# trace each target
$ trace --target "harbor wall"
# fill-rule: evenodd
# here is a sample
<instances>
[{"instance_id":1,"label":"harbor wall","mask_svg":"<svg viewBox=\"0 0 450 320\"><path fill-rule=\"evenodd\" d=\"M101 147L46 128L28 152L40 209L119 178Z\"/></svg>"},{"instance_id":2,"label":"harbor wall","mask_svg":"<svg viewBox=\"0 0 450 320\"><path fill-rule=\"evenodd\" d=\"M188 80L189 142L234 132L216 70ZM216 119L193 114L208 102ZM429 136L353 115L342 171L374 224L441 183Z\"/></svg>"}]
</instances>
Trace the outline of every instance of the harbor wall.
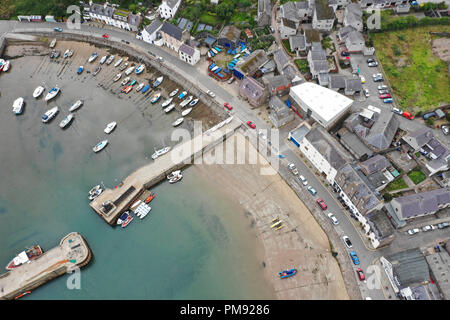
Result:
<instances>
[{"instance_id":1,"label":"harbor wall","mask_svg":"<svg viewBox=\"0 0 450 320\"><path fill-rule=\"evenodd\" d=\"M7 42L5 38L5 37L2 36L0 39L0 57L3 56L4 50L6 46L6 42Z\"/></svg>"}]
</instances>

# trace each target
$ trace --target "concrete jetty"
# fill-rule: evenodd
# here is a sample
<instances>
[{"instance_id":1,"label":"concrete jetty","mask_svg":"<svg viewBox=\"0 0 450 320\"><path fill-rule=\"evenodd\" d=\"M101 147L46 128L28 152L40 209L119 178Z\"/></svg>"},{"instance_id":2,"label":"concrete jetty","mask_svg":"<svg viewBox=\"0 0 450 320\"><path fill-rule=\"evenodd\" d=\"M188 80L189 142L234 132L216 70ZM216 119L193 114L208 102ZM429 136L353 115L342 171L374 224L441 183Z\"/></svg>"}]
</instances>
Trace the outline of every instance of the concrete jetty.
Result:
<instances>
[{"instance_id":1,"label":"concrete jetty","mask_svg":"<svg viewBox=\"0 0 450 320\"><path fill-rule=\"evenodd\" d=\"M22 293L32 290L59 276L60 276L76 268L80 268L88 264L91 259L92 255L87 243L80 234L76 232L72 232L63 238L58 246L48 251L44 251L42 255L0 276L0 300L13 299Z\"/></svg>"},{"instance_id":2,"label":"concrete jetty","mask_svg":"<svg viewBox=\"0 0 450 320\"><path fill-rule=\"evenodd\" d=\"M145 190L165 179L172 171L179 170L188 165L193 163L195 158L210 150L223 141L232 134L242 125L241 121L229 117L214 127L205 132L194 137L188 141L183 142L176 146L169 152L164 155L159 157L151 163L137 170L130 175L118 186L114 189L107 189L98 197L91 202L90 205L94 211L98 214L110 225L114 225L121 214L129 208L131 204L137 200Z\"/></svg>"}]
</instances>

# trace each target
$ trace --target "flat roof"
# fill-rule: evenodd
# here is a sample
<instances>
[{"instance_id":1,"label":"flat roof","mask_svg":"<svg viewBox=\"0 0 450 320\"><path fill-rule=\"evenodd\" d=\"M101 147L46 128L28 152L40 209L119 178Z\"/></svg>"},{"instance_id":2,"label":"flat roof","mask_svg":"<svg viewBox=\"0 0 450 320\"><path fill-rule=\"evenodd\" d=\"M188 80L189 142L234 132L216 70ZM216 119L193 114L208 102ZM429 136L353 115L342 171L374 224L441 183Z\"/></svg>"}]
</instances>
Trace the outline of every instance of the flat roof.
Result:
<instances>
[{"instance_id":1,"label":"flat roof","mask_svg":"<svg viewBox=\"0 0 450 320\"><path fill-rule=\"evenodd\" d=\"M350 107L353 102L354 101L335 91L310 82L306 82L301 84L291 87L291 91L298 97L313 111L326 121L330 121L345 110Z\"/></svg>"}]
</instances>

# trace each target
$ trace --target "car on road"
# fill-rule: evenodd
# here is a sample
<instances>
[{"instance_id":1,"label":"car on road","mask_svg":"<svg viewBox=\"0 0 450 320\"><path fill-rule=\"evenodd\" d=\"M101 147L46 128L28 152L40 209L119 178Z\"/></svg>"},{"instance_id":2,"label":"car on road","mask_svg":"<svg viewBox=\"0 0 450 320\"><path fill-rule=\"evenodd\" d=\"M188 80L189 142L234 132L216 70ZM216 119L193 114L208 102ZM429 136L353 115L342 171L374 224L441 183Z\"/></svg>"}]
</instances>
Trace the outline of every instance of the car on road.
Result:
<instances>
[{"instance_id":1,"label":"car on road","mask_svg":"<svg viewBox=\"0 0 450 320\"><path fill-rule=\"evenodd\" d=\"M367 66L372 67L377 67L378 66L378 62L374 61L367 64L369 65Z\"/></svg>"},{"instance_id":2,"label":"car on road","mask_svg":"<svg viewBox=\"0 0 450 320\"><path fill-rule=\"evenodd\" d=\"M234 108L227 102L225 102L224 105L228 110L232 110Z\"/></svg>"},{"instance_id":3,"label":"car on road","mask_svg":"<svg viewBox=\"0 0 450 320\"><path fill-rule=\"evenodd\" d=\"M441 129L444 135L448 135L450 130L449 131L449 127L444 125L440 127L442 128Z\"/></svg>"},{"instance_id":4,"label":"car on road","mask_svg":"<svg viewBox=\"0 0 450 320\"><path fill-rule=\"evenodd\" d=\"M450 223L449 222L443 222L445 223L440 223L436 226L440 229L443 229L450 226Z\"/></svg>"},{"instance_id":5,"label":"car on road","mask_svg":"<svg viewBox=\"0 0 450 320\"><path fill-rule=\"evenodd\" d=\"M308 186L307 189L312 195L314 195L318 192L311 186Z\"/></svg>"},{"instance_id":6,"label":"car on road","mask_svg":"<svg viewBox=\"0 0 450 320\"><path fill-rule=\"evenodd\" d=\"M337 219L334 215L333 213L328 213L328 215L327 215L330 219L334 225L338 225L339 223Z\"/></svg>"},{"instance_id":7,"label":"car on road","mask_svg":"<svg viewBox=\"0 0 450 320\"><path fill-rule=\"evenodd\" d=\"M381 99L383 99L392 98L391 94L387 93L389 94L382 94L378 97Z\"/></svg>"},{"instance_id":8,"label":"car on road","mask_svg":"<svg viewBox=\"0 0 450 320\"><path fill-rule=\"evenodd\" d=\"M306 186L308 184L307 180L304 176L300 175L299 178L303 185Z\"/></svg>"},{"instance_id":9,"label":"car on road","mask_svg":"<svg viewBox=\"0 0 450 320\"><path fill-rule=\"evenodd\" d=\"M384 90L389 88L385 85L379 85L378 88L378 90Z\"/></svg>"},{"instance_id":10,"label":"car on road","mask_svg":"<svg viewBox=\"0 0 450 320\"><path fill-rule=\"evenodd\" d=\"M365 88L364 90L363 88L363 92L366 98L368 98L370 96L369 91L369 90Z\"/></svg>"},{"instance_id":11,"label":"car on road","mask_svg":"<svg viewBox=\"0 0 450 320\"><path fill-rule=\"evenodd\" d=\"M422 231L427 232L425 231L430 231L436 229L436 227L432 225L428 225L423 227L422 226Z\"/></svg>"},{"instance_id":12,"label":"car on road","mask_svg":"<svg viewBox=\"0 0 450 320\"><path fill-rule=\"evenodd\" d=\"M393 99L391 98L387 98L382 100L384 101L382 102L387 103L393 103Z\"/></svg>"},{"instance_id":13,"label":"car on road","mask_svg":"<svg viewBox=\"0 0 450 320\"><path fill-rule=\"evenodd\" d=\"M350 53L347 51L342 51L341 54L341 56L346 57L350 56Z\"/></svg>"},{"instance_id":14,"label":"car on road","mask_svg":"<svg viewBox=\"0 0 450 320\"><path fill-rule=\"evenodd\" d=\"M404 111L402 115L404 117L408 119L413 120L414 118L414 114L413 116L410 112Z\"/></svg>"},{"instance_id":15,"label":"car on road","mask_svg":"<svg viewBox=\"0 0 450 320\"><path fill-rule=\"evenodd\" d=\"M211 96L211 97L215 97L215 93L213 91L209 90L207 90L207 94Z\"/></svg>"},{"instance_id":16,"label":"car on road","mask_svg":"<svg viewBox=\"0 0 450 320\"><path fill-rule=\"evenodd\" d=\"M348 248L352 248L352 244L349 238L349 237L344 235L342 238L345 244Z\"/></svg>"},{"instance_id":17,"label":"car on road","mask_svg":"<svg viewBox=\"0 0 450 320\"><path fill-rule=\"evenodd\" d=\"M356 252L354 251L352 251L349 253L352 260L355 265L359 265L360 263L359 259Z\"/></svg>"},{"instance_id":18,"label":"car on road","mask_svg":"<svg viewBox=\"0 0 450 320\"><path fill-rule=\"evenodd\" d=\"M60 27L56 27L55 26L54 31L58 32L62 32L64 30Z\"/></svg>"},{"instance_id":19,"label":"car on road","mask_svg":"<svg viewBox=\"0 0 450 320\"><path fill-rule=\"evenodd\" d=\"M367 61L368 64L376 61L372 58L368 58Z\"/></svg>"},{"instance_id":20,"label":"car on road","mask_svg":"<svg viewBox=\"0 0 450 320\"><path fill-rule=\"evenodd\" d=\"M296 164L290 163L288 164L288 168L294 175L298 175L298 171L295 165Z\"/></svg>"},{"instance_id":21,"label":"car on road","mask_svg":"<svg viewBox=\"0 0 450 320\"><path fill-rule=\"evenodd\" d=\"M247 124L250 128L255 129L256 127L256 126L252 121L248 121Z\"/></svg>"},{"instance_id":22,"label":"car on road","mask_svg":"<svg viewBox=\"0 0 450 320\"><path fill-rule=\"evenodd\" d=\"M414 229L410 229L406 232L410 235L413 235L421 231L417 228Z\"/></svg>"},{"instance_id":23,"label":"car on road","mask_svg":"<svg viewBox=\"0 0 450 320\"><path fill-rule=\"evenodd\" d=\"M382 77L382 74L380 73L375 73L377 74L373 74L372 77L375 78Z\"/></svg>"},{"instance_id":24,"label":"car on road","mask_svg":"<svg viewBox=\"0 0 450 320\"><path fill-rule=\"evenodd\" d=\"M363 85L366 81L364 76L360 76L361 82Z\"/></svg>"},{"instance_id":25,"label":"car on road","mask_svg":"<svg viewBox=\"0 0 450 320\"><path fill-rule=\"evenodd\" d=\"M233 77L232 77L228 80L228 84L232 84L234 82L235 78Z\"/></svg>"},{"instance_id":26,"label":"car on road","mask_svg":"<svg viewBox=\"0 0 450 320\"><path fill-rule=\"evenodd\" d=\"M423 115L423 119L426 120L429 118L437 116L435 115L437 114L433 111L431 112L429 112Z\"/></svg>"},{"instance_id":27,"label":"car on road","mask_svg":"<svg viewBox=\"0 0 450 320\"><path fill-rule=\"evenodd\" d=\"M316 201L321 208L322 210L326 210L327 209L327 205L325 203L322 198L318 198Z\"/></svg>"},{"instance_id":28,"label":"car on road","mask_svg":"<svg viewBox=\"0 0 450 320\"><path fill-rule=\"evenodd\" d=\"M159 62L164 62L164 59L160 56L158 56L157 59Z\"/></svg>"},{"instance_id":29,"label":"car on road","mask_svg":"<svg viewBox=\"0 0 450 320\"><path fill-rule=\"evenodd\" d=\"M103 38L108 39L110 36L109 35L105 33L105 34L102 35Z\"/></svg>"},{"instance_id":30,"label":"car on road","mask_svg":"<svg viewBox=\"0 0 450 320\"><path fill-rule=\"evenodd\" d=\"M357 274L360 281L364 281L365 280L365 276L362 269L360 268L359 267L356 271Z\"/></svg>"},{"instance_id":31,"label":"car on road","mask_svg":"<svg viewBox=\"0 0 450 320\"><path fill-rule=\"evenodd\" d=\"M378 90L379 92L379 94L389 94L389 90L385 89L381 89L383 90Z\"/></svg>"},{"instance_id":32,"label":"car on road","mask_svg":"<svg viewBox=\"0 0 450 320\"><path fill-rule=\"evenodd\" d=\"M397 113L395 114L403 115L403 111L400 109L393 107L392 110L392 112Z\"/></svg>"}]
</instances>

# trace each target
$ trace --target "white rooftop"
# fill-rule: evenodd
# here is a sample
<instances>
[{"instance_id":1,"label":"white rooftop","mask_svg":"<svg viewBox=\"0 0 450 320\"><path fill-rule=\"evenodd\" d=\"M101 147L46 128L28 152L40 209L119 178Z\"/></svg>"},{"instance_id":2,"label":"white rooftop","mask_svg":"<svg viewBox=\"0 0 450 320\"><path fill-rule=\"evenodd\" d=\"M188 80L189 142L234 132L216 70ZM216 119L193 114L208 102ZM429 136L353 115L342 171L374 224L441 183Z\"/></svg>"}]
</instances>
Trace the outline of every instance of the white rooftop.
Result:
<instances>
[{"instance_id":1,"label":"white rooftop","mask_svg":"<svg viewBox=\"0 0 450 320\"><path fill-rule=\"evenodd\" d=\"M306 82L301 84L291 87L291 91L297 96L313 111L326 121L329 121L348 108L354 101L335 91L310 82Z\"/></svg>"}]
</instances>

